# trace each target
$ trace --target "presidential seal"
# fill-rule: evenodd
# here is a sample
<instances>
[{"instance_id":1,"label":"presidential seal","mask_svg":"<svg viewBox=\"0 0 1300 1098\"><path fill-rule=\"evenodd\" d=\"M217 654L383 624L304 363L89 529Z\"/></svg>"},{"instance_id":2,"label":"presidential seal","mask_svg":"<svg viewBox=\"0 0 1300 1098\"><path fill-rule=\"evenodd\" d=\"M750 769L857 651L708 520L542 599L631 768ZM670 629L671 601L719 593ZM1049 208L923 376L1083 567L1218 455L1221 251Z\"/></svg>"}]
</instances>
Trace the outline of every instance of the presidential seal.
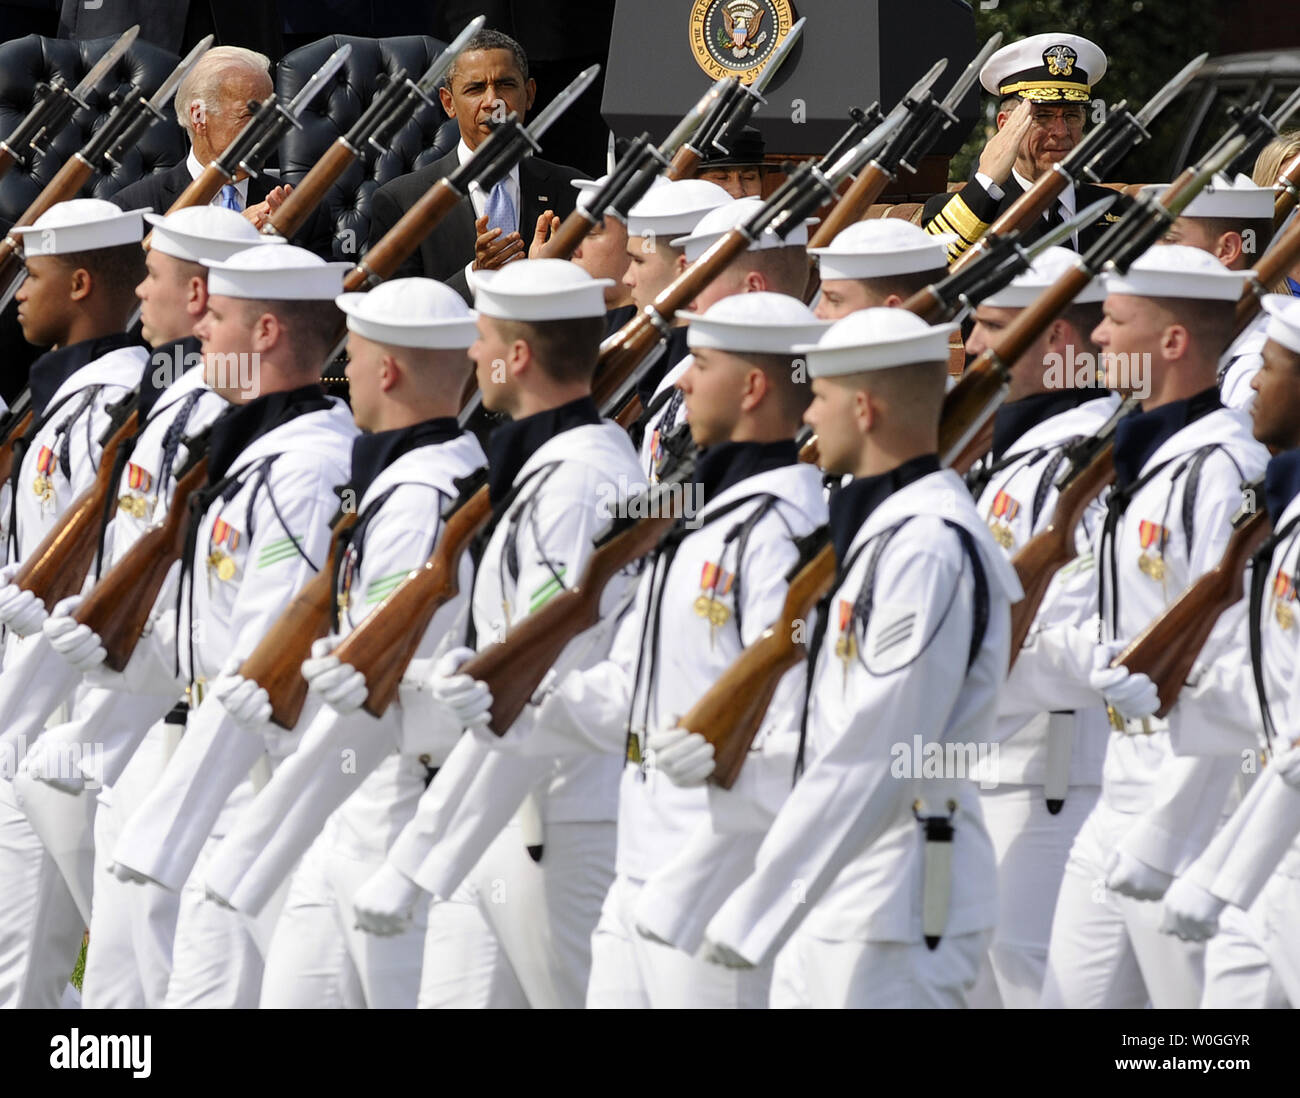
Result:
<instances>
[{"instance_id":1,"label":"presidential seal","mask_svg":"<svg viewBox=\"0 0 1300 1098\"><path fill-rule=\"evenodd\" d=\"M734 75L747 84L757 77L767 59L789 32L794 22L794 14L789 0L695 0L690 17L690 43L695 60L713 81L723 76Z\"/></svg>"}]
</instances>

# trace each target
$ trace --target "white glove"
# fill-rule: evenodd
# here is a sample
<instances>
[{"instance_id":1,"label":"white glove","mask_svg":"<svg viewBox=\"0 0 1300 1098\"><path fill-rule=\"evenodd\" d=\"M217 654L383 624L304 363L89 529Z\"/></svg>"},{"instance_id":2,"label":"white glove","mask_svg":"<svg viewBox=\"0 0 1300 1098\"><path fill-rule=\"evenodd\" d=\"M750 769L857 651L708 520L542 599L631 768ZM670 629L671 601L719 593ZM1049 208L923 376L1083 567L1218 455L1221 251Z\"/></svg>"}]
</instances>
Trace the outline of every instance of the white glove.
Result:
<instances>
[{"instance_id":1,"label":"white glove","mask_svg":"<svg viewBox=\"0 0 1300 1098\"><path fill-rule=\"evenodd\" d=\"M706 939L702 949L702 955L706 962L733 969L751 969L755 966L729 947L719 943Z\"/></svg>"},{"instance_id":2,"label":"white glove","mask_svg":"<svg viewBox=\"0 0 1300 1098\"><path fill-rule=\"evenodd\" d=\"M687 787L702 785L715 768L714 747L703 736L678 726L672 726L652 731L647 740L647 750L652 766L666 775L676 786Z\"/></svg>"},{"instance_id":3,"label":"white glove","mask_svg":"<svg viewBox=\"0 0 1300 1098\"><path fill-rule=\"evenodd\" d=\"M392 936L404 932L411 923L414 906L422 891L414 882L386 862L359 888L354 897L354 906L357 928L379 936Z\"/></svg>"},{"instance_id":4,"label":"white glove","mask_svg":"<svg viewBox=\"0 0 1300 1098\"><path fill-rule=\"evenodd\" d=\"M1164 897L1163 914L1160 931L1174 936L1184 941L1197 942L1209 939L1217 933L1220 915L1227 906L1226 902L1185 877L1179 877L1169 887Z\"/></svg>"},{"instance_id":5,"label":"white glove","mask_svg":"<svg viewBox=\"0 0 1300 1098\"><path fill-rule=\"evenodd\" d=\"M1275 756L1270 764L1276 769L1281 780L1294 789L1300 790L1300 747L1292 747L1282 751Z\"/></svg>"},{"instance_id":6,"label":"white glove","mask_svg":"<svg viewBox=\"0 0 1300 1098\"><path fill-rule=\"evenodd\" d=\"M1156 684L1144 673L1131 673L1125 666L1111 667L1110 662L1122 647L1115 644L1100 644L1094 650L1090 684L1124 719L1135 720L1152 716L1161 707Z\"/></svg>"},{"instance_id":7,"label":"white glove","mask_svg":"<svg viewBox=\"0 0 1300 1098\"><path fill-rule=\"evenodd\" d=\"M1117 850L1111 860L1107 874L1106 887L1110 890L1137 900L1159 900L1173 882L1173 877L1134 858L1122 850Z\"/></svg>"},{"instance_id":8,"label":"white glove","mask_svg":"<svg viewBox=\"0 0 1300 1098\"><path fill-rule=\"evenodd\" d=\"M435 701L451 710L461 726L477 734L490 733L491 710L493 699L487 684L459 672L459 668L477 653L467 647L459 647L448 652L440 658L435 666L430 691Z\"/></svg>"},{"instance_id":9,"label":"white glove","mask_svg":"<svg viewBox=\"0 0 1300 1098\"><path fill-rule=\"evenodd\" d=\"M232 657L224 666L212 685L212 692L225 710L239 723L250 726L266 725L270 720L272 708L268 692L253 680L242 677L237 673L244 660L240 657Z\"/></svg>"},{"instance_id":10,"label":"white glove","mask_svg":"<svg viewBox=\"0 0 1300 1098\"><path fill-rule=\"evenodd\" d=\"M334 642L329 638L322 638L313 643L311 657L303 662L301 671L308 684L309 690L320 695L323 701L340 714L350 714L361 708L367 697L369 691L364 675L351 665L343 662L333 654Z\"/></svg>"},{"instance_id":11,"label":"white glove","mask_svg":"<svg viewBox=\"0 0 1300 1098\"><path fill-rule=\"evenodd\" d=\"M83 598L78 594L65 599L56 604L43 626L45 636L53 648L73 667L84 674L100 666L106 657L106 651L100 637L87 626L78 623L72 618Z\"/></svg>"},{"instance_id":12,"label":"white glove","mask_svg":"<svg viewBox=\"0 0 1300 1098\"><path fill-rule=\"evenodd\" d=\"M0 621L19 636L26 636L39 632L48 615L43 603L32 593L22 589L13 583L13 578L22 566L22 562L13 562L0 569Z\"/></svg>"}]
</instances>

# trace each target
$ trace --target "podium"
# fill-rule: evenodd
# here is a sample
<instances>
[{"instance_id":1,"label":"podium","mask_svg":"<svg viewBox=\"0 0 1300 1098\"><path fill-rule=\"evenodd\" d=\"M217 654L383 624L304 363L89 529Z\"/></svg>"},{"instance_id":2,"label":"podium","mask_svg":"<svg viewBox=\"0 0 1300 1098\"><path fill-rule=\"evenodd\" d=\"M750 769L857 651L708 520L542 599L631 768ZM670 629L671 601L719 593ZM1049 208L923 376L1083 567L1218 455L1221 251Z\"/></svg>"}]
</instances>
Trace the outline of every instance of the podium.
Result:
<instances>
[{"instance_id":1,"label":"podium","mask_svg":"<svg viewBox=\"0 0 1300 1098\"><path fill-rule=\"evenodd\" d=\"M755 64L776 42L766 37L784 30L791 18L807 17L802 36L765 91L766 104L759 107L752 120L765 139L769 162L821 156L847 128L850 107L868 107L877 100L887 112L936 60L947 57L949 65L934 87L940 98L978 51L973 10L962 0L660 0L617 0L602 105L604 120L618 137L633 137L645 130L660 141L722 72L754 72ZM961 146L979 116L981 90L977 81L958 109L959 122L944 133L915 176L902 176L889 193L896 201L946 190L948 161Z\"/></svg>"}]
</instances>

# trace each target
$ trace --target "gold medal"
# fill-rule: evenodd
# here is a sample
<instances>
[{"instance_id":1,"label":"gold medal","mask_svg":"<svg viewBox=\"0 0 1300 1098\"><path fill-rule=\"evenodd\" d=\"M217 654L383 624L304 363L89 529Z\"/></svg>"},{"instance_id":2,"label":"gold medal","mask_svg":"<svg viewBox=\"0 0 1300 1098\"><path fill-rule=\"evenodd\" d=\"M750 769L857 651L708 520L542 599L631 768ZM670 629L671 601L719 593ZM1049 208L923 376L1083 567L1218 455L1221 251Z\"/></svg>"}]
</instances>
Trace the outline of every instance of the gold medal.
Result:
<instances>
[{"instance_id":1,"label":"gold medal","mask_svg":"<svg viewBox=\"0 0 1300 1098\"><path fill-rule=\"evenodd\" d=\"M1284 630L1290 630L1294 624L1294 613L1291 607L1284 603L1280 602L1275 605L1275 617L1280 627Z\"/></svg>"},{"instance_id":2,"label":"gold medal","mask_svg":"<svg viewBox=\"0 0 1300 1098\"><path fill-rule=\"evenodd\" d=\"M1161 583L1165 576L1165 563L1161 554L1141 553L1138 562L1139 570L1154 580Z\"/></svg>"},{"instance_id":3,"label":"gold medal","mask_svg":"<svg viewBox=\"0 0 1300 1098\"><path fill-rule=\"evenodd\" d=\"M990 528L994 538L1002 548L1010 550L1013 547L1015 538L1009 526L1001 523L995 523Z\"/></svg>"},{"instance_id":4,"label":"gold medal","mask_svg":"<svg viewBox=\"0 0 1300 1098\"><path fill-rule=\"evenodd\" d=\"M51 479L43 474L38 474L33 483L33 489L34 493L43 504L50 502L53 499L54 493L53 485Z\"/></svg>"},{"instance_id":5,"label":"gold medal","mask_svg":"<svg viewBox=\"0 0 1300 1098\"><path fill-rule=\"evenodd\" d=\"M215 572L219 580L226 582L232 580L236 572L236 565L233 557L218 548L210 553L207 559L207 564L210 570Z\"/></svg>"}]
</instances>

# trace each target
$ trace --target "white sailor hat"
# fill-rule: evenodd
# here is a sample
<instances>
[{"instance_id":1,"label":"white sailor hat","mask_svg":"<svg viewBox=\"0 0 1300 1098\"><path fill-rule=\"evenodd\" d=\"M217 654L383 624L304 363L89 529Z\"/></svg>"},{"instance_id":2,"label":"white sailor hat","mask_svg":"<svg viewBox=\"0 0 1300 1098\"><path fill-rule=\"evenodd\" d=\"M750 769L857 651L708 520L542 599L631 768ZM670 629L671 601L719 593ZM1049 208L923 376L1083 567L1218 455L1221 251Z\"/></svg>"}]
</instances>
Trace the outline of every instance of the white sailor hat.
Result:
<instances>
[{"instance_id":1,"label":"white sailor hat","mask_svg":"<svg viewBox=\"0 0 1300 1098\"><path fill-rule=\"evenodd\" d=\"M576 204L584 210L588 210L589 197L597 190L605 185L610 176L606 174L594 179L574 179L570 181L572 185L578 193ZM661 175L656 175L651 182L650 189L653 190L661 186L667 185L669 181Z\"/></svg>"},{"instance_id":2,"label":"white sailor hat","mask_svg":"<svg viewBox=\"0 0 1300 1098\"><path fill-rule=\"evenodd\" d=\"M856 311L833 323L815 344L795 347L795 352L805 356L810 377L840 376L915 364L947 362L950 336L958 327L953 324L932 326L908 310L877 307Z\"/></svg>"},{"instance_id":3,"label":"white sailor hat","mask_svg":"<svg viewBox=\"0 0 1300 1098\"><path fill-rule=\"evenodd\" d=\"M468 278L475 297L475 306L480 314L507 320L540 321L605 316L604 289L615 284L612 279L593 279L585 270L566 260L554 259L522 259L511 262L501 269L470 271Z\"/></svg>"},{"instance_id":4,"label":"white sailor hat","mask_svg":"<svg viewBox=\"0 0 1300 1098\"><path fill-rule=\"evenodd\" d=\"M626 224L629 237L653 237L668 240L680 234L690 233L705 214L732 201L731 195L720 186L709 181L693 180L666 181L663 185L654 187L629 210Z\"/></svg>"},{"instance_id":5,"label":"white sailor hat","mask_svg":"<svg viewBox=\"0 0 1300 1098\"><path fill-rule=\"evenodd\" d=\"M109 201L92 198L70 200L55 204L31 225L11 228L11 233L24 237L24 255L57 255L77 253L141 242L144 234L142 217L148 207L125 212Z\"/></svg>"},{"instance_id":6,"label":"white sailor hat","mask_svg":"<svg viewBox=\"0 0 1300 1098\"><path fill-rule=\"evenodd\" d=\"M1232 180L1220 172L1192 201L1181 213L1180 217L1201 218L1220 218L1236 220L1272 220L1275 197L1274 188L1257 186L1250 177L1240 173ZM1159 193L1166 189L1162 185L1149 188Z\"/></svg>"},{"instance_id":7,"label":"white sailor hat","mask_svg":"<svg viewBox=\"0 0 1300 1098\"><path fill-rule=\"evenodd\" d=\"M468 308L459 294L443 283L425 277L410 277L383 282L369 292L351 292L338 295L334 301L347 316L347 326L350 331L377 343L423 349L467 349L477 337L476 314Z\"/></svg>"},{"instance_id":8,"label":"white sailor hat","mask_svg":"<svg viewBox=\"0 0 1300 1098\"><path fill-rule=\"evenodd\" d=\"M1215 257L1201 249L1183 245L1166 245L1151 248L1136 260L1125 274L1106 274L1102 276L1107 294L1113 294L1155 298L1179 298L1203 300L1236 301L1241 296L1247 276L1246 272L1230 270Z\"/></svg>"},{"instance_id":9,"label":"white sailor hat","mask_svg":"<svg viewBox=\"0 0 1300 1098\"><path fill-rule=\"evenodd\" d=\"M732 200L707 212L701 217L688 235L671 240L672 246L682 248L687 262L692 264L716 241L732 230L745 224L763 206L763 200L755 196ZM808 241L807 226L816 223L816 218L810 218L795 227L784 240L770 231L763 233L758 243L749 245L749 251L780 247L805 246Z\"/></svg>"},{"instance_id":10,"label":"white sailor hat","mask_svg":"<svg viewBox=\"0 0 1300 1098\"><path fill-rule=\"evenodd\" d=\"M848 226L835 237L828 247L809 249L809 253L818 257L821 280L862 279L947 268L947 245L958 239L955 234L930 234L908 221L895 218L881 218L857 222Z\"/></svg>"},{"instance_id":11,"label":"white sailor hat","mask_svg":"<svg viewBox=\"0 0 1300 1098\"><path fill-rule=\"evenodd\" d=\"M985 298L982 304L998 308L1023 308L1029 306L1047 289L1056 283L1062 275L1076 266L1080 255L1072 250L1057 246L1046 249L1036 257L1031 267L998 292ZM1076 304L1102 302L1108 294L1100 279L1092 279L1073 300Z\"/></svg>"},{"instance_id":12,"label":"white sailor hat","mask_svg":"<svg viewBox=\"0 0 1300 1098\"><path fill-rule=\"evenodd\" d=\"M1091 88L1100 82L1107 69L1107 56L1096 44L1078 35L1053 32L1035 35L1007 45L996 51L980 70L980 81L986 91L1003 98L1012 94L1037 102L1088 102L1091 98Z\"/></svg>"},{"instance_id":13,"label":"white sailor hat","mask_svg":"<svg viewBox=\"0 0 1300 1098\"><path fill-rule=\"evenodd\" d=\"M207 205L184 208L164 216L152 213L144 213L144 218L153 228L150 249L176 258L205 265L226 260L238 251L265 244L285 244L283 237L260 234L247 219L234 210Z\"/></svg>"},{"instance_id":14,"label":"white sailor hat","mask_svg":"<svg viewBox=\"0 0 1300 1098\"><path fill-rule=\"evenodd\" d=\"M1287 294L1269 294L1262 299L1262 307L1269 317L1264 331L1267 339L1277 343L1294 353L1300 354L1300 299Z\"/></svg>"},{"instance_id":15,"label":"white sailor hat","mask_svg":"<svg viewBox=\"0 0 1300 1098\"><path fill-rule=\"evenodd\" d=\"M677 318L688 322L687 344L690 349L714 348L730 352L768 354L793 354L795 345L804 345L817 339L828 326L828 322L822 321L799 299L785 294L766 291L731 295L716 302L702 314L678 311Z\"/></svg>"},{"instance_id":16,"label":"white sailor hat","mask_svg":"<svg viewBox=\"0 0 1300 1098\"><path fill-rule=\"evenodd\" d=\"M225 260L209 262L208 292L212 295L244 299L273 301L290 300L333 300L341 293L344 274L353 266L348 263L328 263L305 249L287 244L279 247L250 247L237 252Z\"/></svg>"}]
</instances>

